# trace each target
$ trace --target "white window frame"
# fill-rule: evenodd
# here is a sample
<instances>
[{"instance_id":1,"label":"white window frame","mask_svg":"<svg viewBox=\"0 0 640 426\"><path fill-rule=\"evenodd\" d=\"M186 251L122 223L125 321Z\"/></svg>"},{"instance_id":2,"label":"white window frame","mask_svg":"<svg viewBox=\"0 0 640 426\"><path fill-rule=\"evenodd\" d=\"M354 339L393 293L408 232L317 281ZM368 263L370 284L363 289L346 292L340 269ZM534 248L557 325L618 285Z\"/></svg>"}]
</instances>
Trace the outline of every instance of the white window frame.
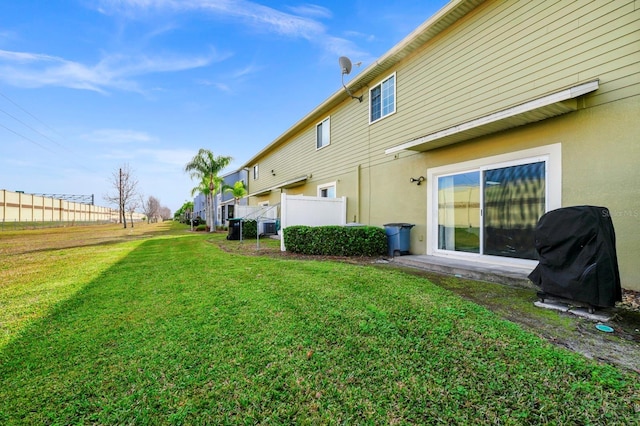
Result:
<instances>
[{"instance_id":1,"label":"white window frame","mask_svg":"<svg viewBox=\"0 0 640 426\"><path fill-rule=\"evenodd\" d=\"M321 195L323 190L328 190L331 188L335 189L334 190L334 197L322 197L325 198L337 198L337 184L335 181L329 183L321 184L317 186L317 194L318 198L323 196Z\"/></svg>"},{"instance_id":2,"label":"white window frame","mask_svg":"<svg viewBox=\"0 0 640 426\"><path fill-rule=\"evenodd\" d=\"M395 114L397 107L397 82L396 71L381 81L380 83L369 89L369 124L375 123L391 115ZM382 97L384 90L383 85L393 78L394 83L393 90L393 110L385 114L383 112L383 101ZM372 121L372 103L373 101L372 92L379 87L381 92L380 113L380 117Z\"/></svg>"},{"instance_id":3,"label":"white window frame","mask_svg":"<svg viewBox=\"0 0 640 426\"><path fill-rule=\"evenodd\" d=\"M505 167L542 161L546 163L545 171L546 175L545 184L545 212L562 207L562 158L561 143L549 145L458 163L427 169L427 231L428 235L427 242L427 254L431 255L463 259L496 264L502 264L529 267L534 267L538 261L531 260L445 250L438 249L438 203L437 199L438 193L438 177L472 171Z\"/></svg>"},{"instance_id":4,"label":"white window frame","mask_svg":"<svg viewBox=\"0 0 640 426\"><path fill-rule=\"evenodd\" d=\"M257 163L256 165L254 165L252 169L253 173L253 180L257 180L259 176L259 168Z\"/></svg>"},{"instance_id":5,"label":"white window frame","mask_svg":"<svg viewBox=\"0 0 640 426\"><path fill-rule=\"evenodd\" d=\"M330 117L327 117L315 126L316 132L316 150L319 150L331 144L331 134ZM320 129L322 133L322 141L318 137L318 130ZM326 140L326 145L321 143ZM326 133L326 138L325 136Z\"/></svg>"}]
</instances>

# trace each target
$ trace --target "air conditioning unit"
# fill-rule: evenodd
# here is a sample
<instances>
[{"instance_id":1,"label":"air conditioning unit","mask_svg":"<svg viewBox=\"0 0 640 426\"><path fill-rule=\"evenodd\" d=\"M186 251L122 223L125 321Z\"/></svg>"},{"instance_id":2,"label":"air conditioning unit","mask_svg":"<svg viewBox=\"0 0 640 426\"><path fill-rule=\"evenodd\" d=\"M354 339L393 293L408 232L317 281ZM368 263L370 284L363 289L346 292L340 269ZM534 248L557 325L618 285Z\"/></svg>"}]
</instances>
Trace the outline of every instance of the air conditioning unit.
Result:
<instances>
[{"instance_id":1,"label":"air conditioning unit","mask_svg":"<svg viewBox=\"0 0 640 426\"><path fill-rule=\"evenodd\" d=\"M274 220L263 220L265 221L260 221L258 225L258 230L260 235L277 235L277 228L276 221Z\"/></svg>"}]
</instances>

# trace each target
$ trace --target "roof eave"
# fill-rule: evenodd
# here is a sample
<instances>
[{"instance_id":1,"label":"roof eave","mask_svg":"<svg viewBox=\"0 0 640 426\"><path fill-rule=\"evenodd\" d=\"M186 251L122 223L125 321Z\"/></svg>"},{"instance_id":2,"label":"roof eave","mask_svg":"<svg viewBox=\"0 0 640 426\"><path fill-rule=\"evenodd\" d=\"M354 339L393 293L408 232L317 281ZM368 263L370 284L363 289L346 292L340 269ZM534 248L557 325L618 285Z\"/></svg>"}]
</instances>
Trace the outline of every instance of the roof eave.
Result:
<instances>
[{"instance_id":1,"label":"roof eave","mask_svg":"<svg viewBox=\"0 0 640 426\"><path fill-rule=\"evenodd\" d=\"M351 92L357 92L394 66L407 56L448 28L484 1L485 0L452 0L381 57L353 78L347 85ZM286 141L293 135L348 98L350 96L341 88L323 102L243 164L240 168L251 167L264 155Z\"/></svg>"}]
</instances>

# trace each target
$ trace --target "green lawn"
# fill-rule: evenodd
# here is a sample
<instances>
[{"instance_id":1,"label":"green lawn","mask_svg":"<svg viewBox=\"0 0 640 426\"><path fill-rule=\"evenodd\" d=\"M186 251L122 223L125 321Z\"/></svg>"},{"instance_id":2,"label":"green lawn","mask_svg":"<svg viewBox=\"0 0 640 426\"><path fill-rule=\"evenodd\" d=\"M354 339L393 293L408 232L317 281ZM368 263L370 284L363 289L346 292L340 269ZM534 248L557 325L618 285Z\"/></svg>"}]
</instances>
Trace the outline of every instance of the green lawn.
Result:
<instances>
[{"instance_id":1,"label":"green lawn","mask_svg":"<svg viewBox=\"0 0 640 426\"><path fill-rule=\"evenodd\" d=\"M21 236L0 235L0 424L361 424L634 424L640 417L640 385L637 377L553 346L486 310L424 280L404 272L332 262L289 260L222 252L214 242L224 234L189 233L180 224L162 225L121 232L112 239L78 239L78 244L47 243L46 232L30 238L44 249L25 248L12 252L8 240Z\"/></svg>"}]
</instances>

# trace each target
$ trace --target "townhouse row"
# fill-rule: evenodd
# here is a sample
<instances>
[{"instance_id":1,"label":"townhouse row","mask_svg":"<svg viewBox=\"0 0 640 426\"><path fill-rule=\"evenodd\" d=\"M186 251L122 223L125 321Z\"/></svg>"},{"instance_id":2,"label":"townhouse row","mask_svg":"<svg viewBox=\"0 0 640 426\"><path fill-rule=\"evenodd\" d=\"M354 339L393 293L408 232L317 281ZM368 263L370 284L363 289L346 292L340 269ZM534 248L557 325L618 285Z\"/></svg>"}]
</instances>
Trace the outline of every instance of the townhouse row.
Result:
<instances>
[{"instance_id":1,"label":"townhouse row","mask_svg":"<svg viewBox=\"0 0 640 426\"><path fill-rule=\"evenodd\" d=\"M353 78L345 87L332 95L242 165L234 179L246 181L249 195L244 201L253 206L278 204L282 193L326 197L347 197L347 220L377 226L393 222L412 222L411 253L453 257L466 261L536 266L532 232L541 214L563 206L592 205L608 207L617 233L618 258L623 288L640 290L640 245L639 241L640 217L640 3L636 0L594 1L507 1L453 0L384 55ZM220 209L221 221L229 214Z\"/></svg>"}]
</instances>

